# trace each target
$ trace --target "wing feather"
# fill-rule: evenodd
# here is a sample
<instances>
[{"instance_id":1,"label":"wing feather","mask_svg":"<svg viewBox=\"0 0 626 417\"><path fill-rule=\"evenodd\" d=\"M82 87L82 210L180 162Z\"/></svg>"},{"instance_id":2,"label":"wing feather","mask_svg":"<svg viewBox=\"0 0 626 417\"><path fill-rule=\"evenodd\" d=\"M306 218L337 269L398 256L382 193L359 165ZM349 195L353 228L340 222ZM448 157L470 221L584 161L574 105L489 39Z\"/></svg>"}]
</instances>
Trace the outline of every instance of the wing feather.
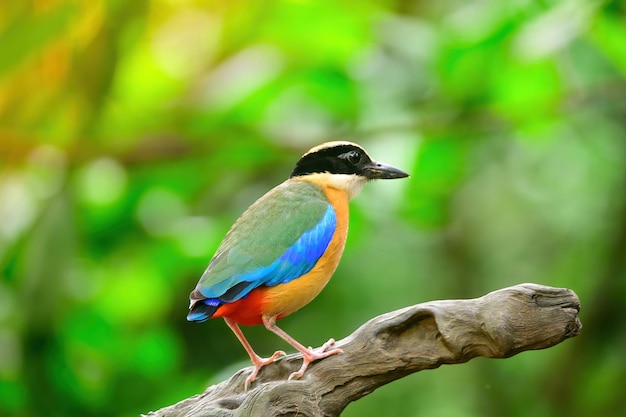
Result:
<instances>
[{"instance_id":1,"label":"wing feather","mask_svg":"<svg viewBox=\"0 0 626 417\"><path fill-rule=\"evenodd\" d=\"M310 271L329 245L336 228L336 214L321 188L313 184L300 181L287 181L269 192L249 208L235 223L224 239L192 294L192 304L202 299L219 299L222 303L237 301L259 286L273 286L291 281Z\"/></svg>"}]
</instances>

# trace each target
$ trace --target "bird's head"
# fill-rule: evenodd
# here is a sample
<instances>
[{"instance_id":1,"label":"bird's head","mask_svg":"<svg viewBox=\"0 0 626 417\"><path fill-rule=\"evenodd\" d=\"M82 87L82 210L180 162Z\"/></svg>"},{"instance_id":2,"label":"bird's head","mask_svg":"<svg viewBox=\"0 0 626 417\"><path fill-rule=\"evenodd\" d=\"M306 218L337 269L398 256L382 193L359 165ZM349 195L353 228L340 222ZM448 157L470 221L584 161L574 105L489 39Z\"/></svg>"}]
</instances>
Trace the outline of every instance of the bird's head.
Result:
<instances>
[{"instance_id":1,"label":"bird's head","mask_svg":"<svg viewBox=\"0 0 626 417\"><path fill-rule=\"evenodd\" d=\"M392 179L408 177L407 173L395 167L372 160L365 150L357 144L345 141L326 142L313 148L301 156L289 178L310 180L344 190L352 198L358 193L365 182L376 179Z\"/></svg>"}]
</instances>

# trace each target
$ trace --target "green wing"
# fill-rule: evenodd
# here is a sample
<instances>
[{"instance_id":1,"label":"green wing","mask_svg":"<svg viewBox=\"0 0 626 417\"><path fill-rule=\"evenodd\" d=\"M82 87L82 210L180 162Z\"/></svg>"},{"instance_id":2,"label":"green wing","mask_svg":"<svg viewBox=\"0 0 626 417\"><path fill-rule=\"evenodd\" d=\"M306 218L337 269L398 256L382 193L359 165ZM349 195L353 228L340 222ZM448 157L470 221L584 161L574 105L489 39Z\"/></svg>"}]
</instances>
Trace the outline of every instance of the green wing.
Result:
<instances>
[{"instance_id":1,"label":"green wing","mask_svg":"<svg viewBox=\"0 0 626 417\"><path fill-rule=\"evenodd\" d=\"M234 224L218 248L216 253L200 280L196 288L205 299L218 299L222 302L231 302L243 297L253 289L262 285L271 286L290 281L297 278L310 270L328 247L336 227L336 215L320 186L302 181L286 181L256 201Z\"/></svg>"}]
</instances>

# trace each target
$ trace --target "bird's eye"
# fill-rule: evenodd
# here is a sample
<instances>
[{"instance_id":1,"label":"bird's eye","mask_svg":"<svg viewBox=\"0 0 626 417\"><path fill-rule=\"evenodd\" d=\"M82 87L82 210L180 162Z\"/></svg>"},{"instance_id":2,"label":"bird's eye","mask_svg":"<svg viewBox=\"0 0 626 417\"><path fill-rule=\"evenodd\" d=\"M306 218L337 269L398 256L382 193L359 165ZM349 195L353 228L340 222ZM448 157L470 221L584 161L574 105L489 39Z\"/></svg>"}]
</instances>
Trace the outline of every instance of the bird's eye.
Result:
<instances>
[{"instance_id":1,"label":"bird's eye","mask_svg":"<svg viewBox=\"0 0 626 417\"><path fill-rule=\"evenodd\" d=\"M357 151L351 151L347 153L346 152L345 156L347 160L351 163L356 165L357 164L361 161L361 154Z\"/></svg>"}]
</instances>

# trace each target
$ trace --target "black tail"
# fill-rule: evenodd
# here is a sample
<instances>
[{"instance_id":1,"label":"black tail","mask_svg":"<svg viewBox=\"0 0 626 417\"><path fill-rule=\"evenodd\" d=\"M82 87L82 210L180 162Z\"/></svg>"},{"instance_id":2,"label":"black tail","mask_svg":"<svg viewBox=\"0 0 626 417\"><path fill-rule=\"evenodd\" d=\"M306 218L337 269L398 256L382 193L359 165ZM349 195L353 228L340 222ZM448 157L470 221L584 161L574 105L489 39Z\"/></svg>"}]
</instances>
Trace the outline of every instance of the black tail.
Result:
<instances>
[{"instance_id":1,"label":"black tail","mask_svg":"<svg viewBox=\"0 0 626 417\"><path fill-rule=\"evenodd\" d=\"M187 316L187 321L198 322L203 322L207 320L213 316L219 307L219 305L212 305L205 302L206 301L215 301L213 300L199 300L191 307L189 312Z\"/></svg>"}]
</instances>

